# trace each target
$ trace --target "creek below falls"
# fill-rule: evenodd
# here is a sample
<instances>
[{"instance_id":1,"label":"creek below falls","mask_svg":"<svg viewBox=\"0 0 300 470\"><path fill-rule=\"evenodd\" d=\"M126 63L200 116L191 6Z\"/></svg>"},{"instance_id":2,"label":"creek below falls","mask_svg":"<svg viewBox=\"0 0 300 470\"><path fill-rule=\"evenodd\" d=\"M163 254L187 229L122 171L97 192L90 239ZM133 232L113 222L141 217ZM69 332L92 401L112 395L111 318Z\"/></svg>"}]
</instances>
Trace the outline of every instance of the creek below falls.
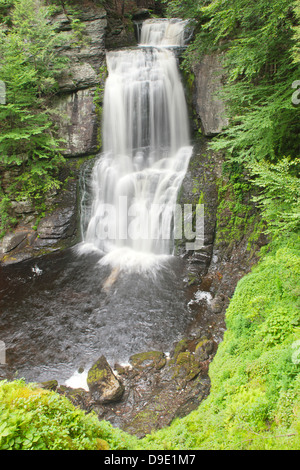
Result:
<instances>
[{"instance_id":1,"label":"creek below falls","mask_svg":"<svg viewBox=\"0 0 300 470\"><path fill-rule=\"evenodd\" d=\"M54 378L62 384L81 368L86 369L103 354L112 365L116 362L127 363L130 356L135 353L153 349L168 352L174 341L178 340L192 320L192 314L187 307L186 296L182 280L183 262L175 257L154 277L143 274L120 275L109 289L104 289L103 284L110 274L110 268L98 265L99 255L78 256L72 248L66 251L39 258L36 263L32 260L3 268L0 291L1 327L1 339L6 345L6 364L18 372L18 376L30 381L44 381Z\"/></svg>"}]
</instances>

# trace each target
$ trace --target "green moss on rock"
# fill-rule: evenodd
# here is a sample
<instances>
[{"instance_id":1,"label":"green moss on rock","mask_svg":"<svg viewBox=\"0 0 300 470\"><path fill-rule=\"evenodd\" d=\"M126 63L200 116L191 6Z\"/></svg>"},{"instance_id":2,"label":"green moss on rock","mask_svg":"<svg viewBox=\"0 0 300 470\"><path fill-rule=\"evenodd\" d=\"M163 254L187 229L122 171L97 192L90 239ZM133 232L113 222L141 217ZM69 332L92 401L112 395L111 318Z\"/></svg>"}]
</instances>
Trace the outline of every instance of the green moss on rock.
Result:
<instances>
[{"instance_id":1,"label":"green moss on rock","mask_svg":"<svg viewBox=\"0 0 300 470\"><path fill-rule=\"evenodd\" d=\"M163 352L159 351L147 351L149 352L138 353L130 357L130 362L134 368L135 367L139 368L142 367L153 367L158 370L162 368L166 363L166 358Z\"/></svg>"},{"instance_id":2,"label":"green moss on rock","mask_svg":"<svg viewBox=\"0 0 300 470\"><path fill-rule=\"evenodd\" d=\"M93 398L95 402L102 403L107 403L117 401L121 398L124 392L124 386L118 379L113 372L105 357L101 356L95 364L91 368L88 372L87 383L90 390Z\"/></svg>"}]
</instances>

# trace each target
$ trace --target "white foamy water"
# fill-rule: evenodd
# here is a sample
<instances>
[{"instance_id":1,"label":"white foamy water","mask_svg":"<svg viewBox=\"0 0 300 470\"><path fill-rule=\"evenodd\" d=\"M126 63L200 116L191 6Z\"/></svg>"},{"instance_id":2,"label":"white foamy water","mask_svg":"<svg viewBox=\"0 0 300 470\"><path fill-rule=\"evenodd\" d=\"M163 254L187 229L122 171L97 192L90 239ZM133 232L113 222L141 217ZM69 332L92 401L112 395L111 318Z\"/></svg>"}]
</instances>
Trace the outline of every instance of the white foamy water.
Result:
<instances>
[{"instance_id":1,"label":"white foamy water","mask_svg":"<svg viewBox=\"0 0 300 470\"><path fill-rule=\"evenodd\" d=\"M177 46L181 47L185 45L185 28L188 23L188 20L174 19L149 19L143 22L143 26L141 32L140 45L162 46Z\"/></svg>"},{"instance_id":2,"label":"white foamy water","mask_svg":"<svg viewBox=\"0 0 300 470\"><path fill-rule=\"evenodd\" d=\"M77 371L75 371L73 375L68 379L65 381L65 385L67 386L75 389L80 388L89 391L89 386L88 388L87 381L88 371L84 371L81 373Z\"/></svg>"}]
</instances>

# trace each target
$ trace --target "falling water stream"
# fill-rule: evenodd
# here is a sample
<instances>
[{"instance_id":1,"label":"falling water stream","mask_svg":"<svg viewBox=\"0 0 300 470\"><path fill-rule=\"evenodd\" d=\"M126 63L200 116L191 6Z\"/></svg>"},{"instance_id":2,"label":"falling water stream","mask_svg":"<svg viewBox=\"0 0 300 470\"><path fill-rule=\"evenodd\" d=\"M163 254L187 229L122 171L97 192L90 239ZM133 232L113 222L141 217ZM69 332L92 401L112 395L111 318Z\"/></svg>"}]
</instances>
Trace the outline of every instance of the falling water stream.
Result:
<instances>
[{"instance_id":1,"label":"falling water stream","mask_svg":"<svg viewBox=\"0 0 300 470\"><path fill-rule=\"evenodd\" d=\"M83 227L83 243L79 250L84 253L90 250L101 250L105 255L100 262L121 269L148 269L153 265L154 269L172 253L173 247L174 210L179 189L187 169L192 150L190 145L188 113L183 89L174 52L170 47L181 47L184 42L185 21L160 21L148 20L142 25L139 48L107 52L108 77L106 81L104 98L103 141L103 152L94 168L92 180L92 204L90 208L83 207L83 216L88 225Z\"/></svg>"},{"instance_id":2,"label":"falling water stream","mask_svg":"<svg viewBox=\"0 0 300 470\"><path fill-rule=\"evenodd\" d=\"M73 249L6 267L3 271L0 292L0 340L5 342L7 365L27 380L40 381L55 378L61 383L76 385L76 378L83 384L78 369L86 371L103 353L111 363L128 361L131 354L149 349L169 350L191 321L191 313L187 310L183 281L183 261L173 255L174 219L174 205L191 156L187 108L174 49L184 46L186 22L178 20L149 20L144 22L139 37L139 47L107 52L108 77L105 84L103 130L103 151L95 163L91 177L86 183L87 191L82 194L82 211L81 216L82 242Z\"/></svg>"}]
</instances>

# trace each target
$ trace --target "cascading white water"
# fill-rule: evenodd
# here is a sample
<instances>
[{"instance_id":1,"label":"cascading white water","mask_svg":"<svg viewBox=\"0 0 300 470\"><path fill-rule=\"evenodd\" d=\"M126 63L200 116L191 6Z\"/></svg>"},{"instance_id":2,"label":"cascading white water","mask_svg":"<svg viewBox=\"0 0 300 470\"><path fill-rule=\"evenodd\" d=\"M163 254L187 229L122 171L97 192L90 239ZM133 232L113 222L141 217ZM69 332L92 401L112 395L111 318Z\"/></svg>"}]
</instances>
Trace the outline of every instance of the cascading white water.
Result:
<instances>
[{"instance_id":1,"label":"cascading white water","mask_svg":"<svg viewBox=\"0 0 300 470\"><path fill-rule=\"evenodd\" d=\"M148 46L169 46L181 47L185 45L185 30L188 20L172 19L150 19L143 22L140 39L140 44Z\"/></svg>"},{"instance_id":2,"label":"cascading white water","mask_svg":"<svg viewBox=\"0 0 300 470\"><path fill-rule=\"evenodd\" d=\"M192 150L190 145L187 106L174 52L165 45L183 46L185 22L179 21L145 21L142 28L139 48L107 52L108 77L105 85L103 131L103 152L94 167L92 178L92 203L89 222L83 236L81 250L98 249L104 253L101 263L123 268L148 268L160 263L162 257L169 256L173 249L172 232L174 221L174 209L179 189L187 168Z\"/></svg>"}]
</instances>

